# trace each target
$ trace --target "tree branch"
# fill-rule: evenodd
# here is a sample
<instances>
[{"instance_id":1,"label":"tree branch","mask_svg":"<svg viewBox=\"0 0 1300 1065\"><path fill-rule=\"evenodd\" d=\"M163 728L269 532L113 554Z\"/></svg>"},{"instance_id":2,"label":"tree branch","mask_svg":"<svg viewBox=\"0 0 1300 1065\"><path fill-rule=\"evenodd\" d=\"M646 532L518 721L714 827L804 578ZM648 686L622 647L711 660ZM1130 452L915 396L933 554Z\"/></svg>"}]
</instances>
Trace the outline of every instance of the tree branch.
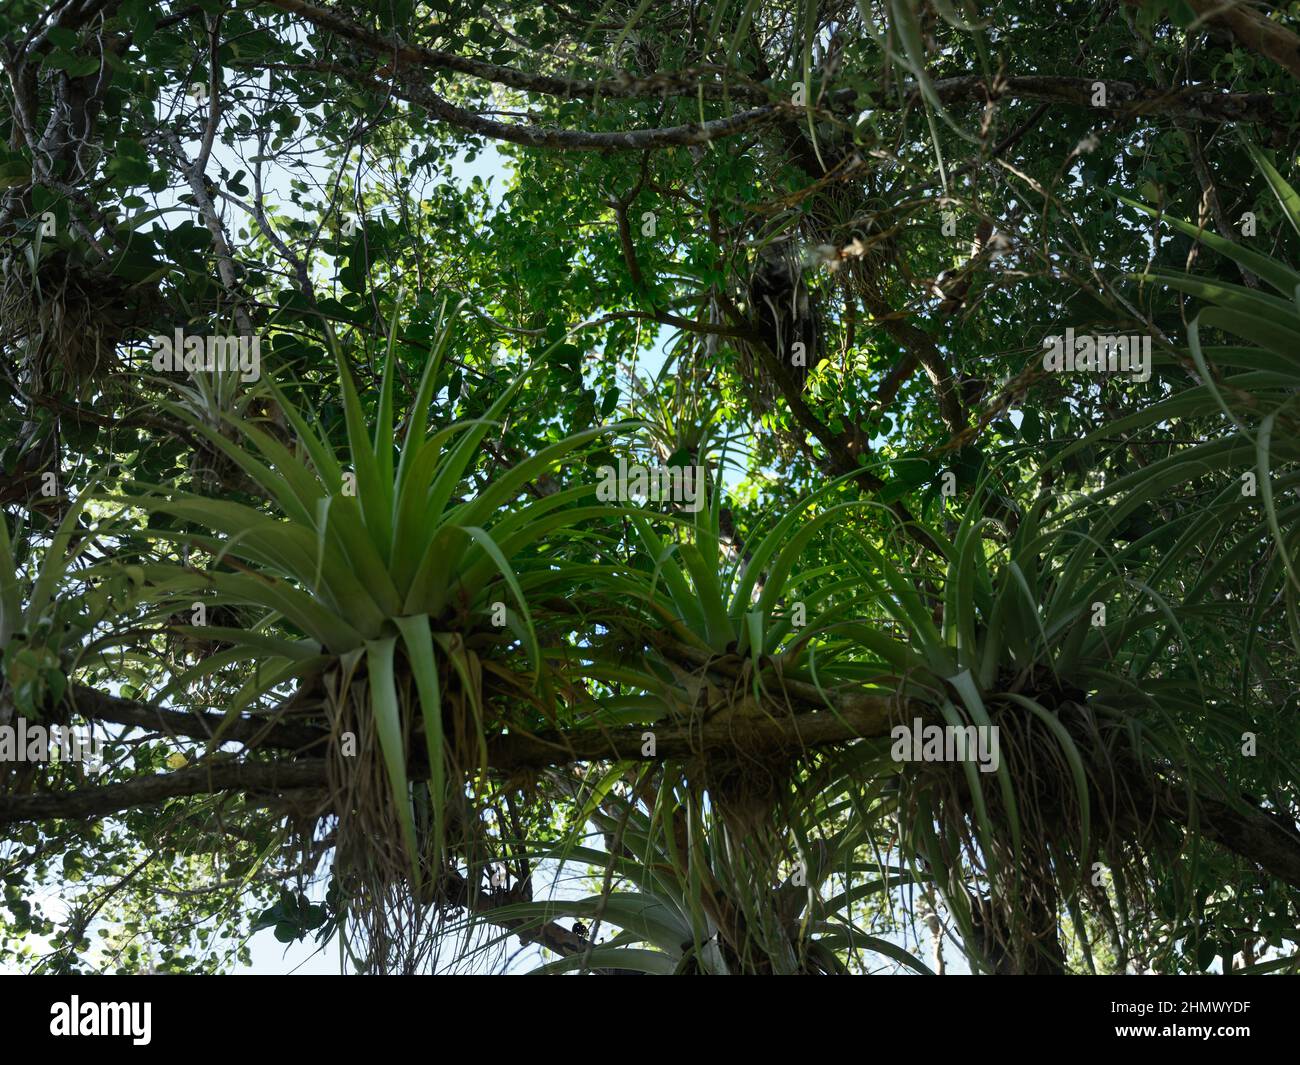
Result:
<instances>
[{"instance_id":1,"label":"tree branch","mask_svg":"<svg viewBox=\"0 0 1300 1065\"><path fill-rule=\"evenodd\" d=\"M156 804L172 798L233 790L278 792L306 788L323 788L326 784L324 759L311 759L300 761L274 762L244 762L226 761L200 764L170 773L149 775L122 782L67 791L0 796L0 825L18 822L68 818L91 820L124 810Z\"/></svg>"},{"instance_id":2,"label":"tree branch","mask_svg":"<svg viewBox=\"0 0 1300 1065\"><path fill-rule=\"evenodd\" d=\"M170 147L179 169L186 180L213 242L213 250L217 260L218 271L223 286L231 296L236 324L242 335L249 336L253 331L252 321L240 301L233 255L219 215L205 185L205 176L199 164L188 159L175 133L165 129L160 139Z\"/></svg>"},{"instance_id":3,"label":"tree branch","mask_svg":"<svg viewBox=\"0 0 1300 1065\"><path fill-rule=\"evenodd\" d=\"M360 84L382 95L392 94L424 109L438 119L468 132L524 146L560 150L643 150L706 144L715 140L736 136L803 110L787 103L768 104L719 119L668 127L618 132L598 132L546 128L534 125L497 122L452 104L426 87L405 82L395 82L389 85L354 71L346 71Z\"/></svg>"},{"instance_id":4,"label":"tree branch","mask_svg":"<svg viewBox=\"0 0 1300 1065\"><path fill-rule=\"evenodd\" d=\"M504 773L597 760L650 761L686 758L707 750L728 749L793 751L884 734L898 709L897 700L882 696L861 696L842 700L834 711L741 719L717 717L706 722L680 726L577 730L530 735L517 732L496 736L488 741L488 764L493 770ZM56 818L92 819L127 809L155 804L171 798L233 790L264 792L327 787L326 762L322 757L273 762L216 761L123 782L62 792L0 796L0 824ZM110 711L119 717L139 713L143 721L153 716L137 707L114 706ZM408 775L415 781L428 779L428 767L414 761ZM655 755L643 755L644 732L655 733ZM214 715L202 715L205 728Z\"/></svg>"},{"instance_id":5,"label":"tree branch","mask_svg":"<svg viewBox=\"0 0 1300 1065\"><path fill-rule=\"evenodd\" d=\"M1225 27L1246 48L1256 52L1281 66L1295 76L1300 78L1300 38L1287 29L1238 0L1189 0L1190 5L1198 16L1198 21L1205 21Z\"/></svg>"},{"instance_id":6,"label":"tree branch","mask_svg":"<svg viewBox=\"0 0 1300 1065\"><path fill-rule=\"evenodd\" d=\"M392 71L414 67L432 71L448 71L465 74L491 83L541 95L569 98L591 99L596 97L631 98L671 95L695 95L702 92L709 99L733 98L759 103L771 102L771 93L742 79L736 84L699 80L699 76L721 73L737 76L723 68L710 66L669 73L660 73L644 78L623 74L613 79L591 80L532 73L406 42L374 32L360 25L338 9L297 0L267 0L270 5L299 16L358 45L371 54L389 61Z\"/></svg>"},{"instance_id":7,"label":"tree branch","mask_svg":"<svg viewBox=\"0 0 1300 1065\"><path fill-rule=\"evenodd\" d=\"M107 694L85 685L72 685L65 702L68 708L88 719L146 729L168 735L210 740L225 721L223 714L164 709L150 704ZM251 747L297 752L308 751L326 741L326 733L317 729L276 720L240 716L224 724L221 740L243 743Z\"/></svg>"},{"instance_id":8,"label":"tree branch","mask_svg":"<svg viewBox=\"0 0 1300 1065\"><path fill-rule=\"evenodd\" d=\"M966 426L966 420L953 376L945 358L929 334L908 322L890 308L881 297L869 292L862 296L868 310L890 336L918 363L924 367L934 389L941 417L952 434L960 433ZM903 371L904 380L910 371Z\"/></svg>"},{"instance_id":9,"label":"tree branch","mask_svg":"<svg viewBox=\"0 0 1300 1065\"><path fill-rule=\"evenodd\" d=\"M499 774L600 759L636 762L685 759L713 751L794 752L884 735L900 716L921 711L894 696L859 694L833 698L833 708L778 717L723 715L685 725L578 730L531 735L516 732L495 736L488 741L488 765ZM214 761L167 773L72 791L0 796L0 824L67 818L87 820L180 797L229 791L264 792L325 789L328 784L326 761L320 757L275 762ZM1300 888L1300 834L1282 818L1255 806L1244 808L1219 799L1188 795L1185 788L1153 781L1150 794L1163 810L1190 831L1202 830L1206 837L1287 884ZM118 717L137 716L148 722L160 711L95 693L98 701ZM813 686L785 680L787 695L800 702L825 705L821 693ZM726 665L709 653L674 644L674 654L699 666ZM413 781L427 779L429 768L415 761L408 772ZM654 733L654 755L644 755L645 733ZM91 702L91 689L79 688L77 698ZM200 715L205 728L213 715Z\"/></svg>"},{"instance_id":10,"label":"tree branch","mask_svg":"<svg viewBox=\"0 0 1300 1065\"><path fill-rule=\"evenodd\" d=\"M771 103L774 92L723 68L709 66L637 77L624 73L612 79L591 80L532 73L409 43L364 28L339 9L298 0L268 0L270 5L299 16L362 47L366 52L389 61L393 74L406 67L459 73L522 91L568 99L635 98L701 94L707 99L731 98L754 103ZM1117 80L1106 80L1108 106L1100 110L1123 114L1170 114L1202 121L1267 121L1274 115L1275 97L1266 93L1226 93L1197 85L1168 93ZM999 84L1000 95L1092 107L1093 84L1100 79L1054 76L1028 76L1003 79ZM897 109L915 100L918 91L913 87L903 100L878 92L859 95L855 89L842 89L826 94L831 107L852 108L860 103L880 109ZM988 80L979 74L936 80L934 86L943 101L986 100ZM1219 20L1241 22L1242 30L1253 41L1248 26L1277 43L1280 56L1295 38L1287 31L1251 12L1233 11ZM1223 6L1221 0L1195 0L1193 7L1211 9ZM715 73L735 81L700 80Z\"/></svg>"}]
</instances>

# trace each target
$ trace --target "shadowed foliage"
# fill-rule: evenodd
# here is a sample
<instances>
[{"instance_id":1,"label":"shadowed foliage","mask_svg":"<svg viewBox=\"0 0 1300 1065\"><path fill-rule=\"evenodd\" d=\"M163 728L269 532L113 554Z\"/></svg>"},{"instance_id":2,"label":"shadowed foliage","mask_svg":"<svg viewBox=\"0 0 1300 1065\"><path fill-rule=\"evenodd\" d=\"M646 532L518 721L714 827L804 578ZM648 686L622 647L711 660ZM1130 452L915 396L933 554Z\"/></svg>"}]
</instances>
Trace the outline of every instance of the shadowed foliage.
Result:
<instances>
[{"instance_id":1,"label":"shadowed foliage","mask_svg":"<svg viewBox=\"0 0 1300 1065\"><path fill-rule=\"evenodd\" d=\"M694 4L564 3L13 0L0 14L0 965L36 972L222 972L250 964L253 933L334 952L345 972L510 971L617 974L1294 973L1300 892L1300 406L1300 196L1295 187L1300 39L1293 14L1234 4L712 0ZM103 762L86 763L69 736L102 741Z\"/></svg>"}]
</instances>

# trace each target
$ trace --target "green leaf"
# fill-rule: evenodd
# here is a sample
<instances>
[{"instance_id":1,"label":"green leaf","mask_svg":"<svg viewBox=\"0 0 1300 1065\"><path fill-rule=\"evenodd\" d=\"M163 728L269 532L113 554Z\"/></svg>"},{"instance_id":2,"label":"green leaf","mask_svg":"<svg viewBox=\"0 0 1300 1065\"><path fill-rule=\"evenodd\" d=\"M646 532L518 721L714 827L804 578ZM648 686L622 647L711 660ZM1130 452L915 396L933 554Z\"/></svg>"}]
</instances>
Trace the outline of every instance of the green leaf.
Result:
<instances>
[{"instance_id":1,"label":"green leaf","mask_svg":"<svg viewBox=\"0 0 1300 1065\"><path fill-rule=\"evenodd\" d=\"M420 884L419 853L407 776L403 718L395 684L394 659L395 637L386 637L366 643L367 675L376 730L391 786L393 806L397 813L405 835L415 883Z\"/></svg>"}]
</instances>

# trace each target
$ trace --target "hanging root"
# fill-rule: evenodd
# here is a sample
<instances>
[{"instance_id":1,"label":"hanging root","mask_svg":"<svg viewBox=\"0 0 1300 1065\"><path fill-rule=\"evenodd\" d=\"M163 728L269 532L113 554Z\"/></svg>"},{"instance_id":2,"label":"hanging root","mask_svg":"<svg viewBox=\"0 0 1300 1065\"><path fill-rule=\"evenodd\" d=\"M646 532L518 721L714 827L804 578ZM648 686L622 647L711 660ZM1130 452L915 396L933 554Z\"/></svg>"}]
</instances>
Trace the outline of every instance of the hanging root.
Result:
<instances>
[{"instance_id":1,"label":"hanging root","mask_svg":"<svg viewBox=\"0 0 1300 1065\"><path fill-rule=\"evenodd\" d=\"M786 973L819 971L819 962L808 955L808 929L796 918L814 875L809 868L809 856L800 853L794 841L805 815L795 785L814 756L803 752L782 751L751 740L750 723L764 716L788 716L791 708L773 691L764 692L761 702L755 698L748 676L742 675L730 692L722 694L722 703L708 708L715 721L722 714L731 722L733 743L727 747L698 752L685 769L697 795L706 795L709 814L721 823L711 836L712 856L710 872L720 892L707 903L719 931L719 946L730 970L739 973Z\"/></svg>"},{"instance_id":2,"label":"hanging root","mask_svg":"<svg viewBox=\"0 0 1300 1065\"><path fill-rule=\"evenodd\" d=\"M324 679L331 734L327 758L330 804L337 816L334 874L348 905L345 936L356 963L365 973L414 973L427 964L436 941L435 931L443 922L460 915L479 890L481 878L500 860L500 841L489 834L485 812L493 799L473 767L473 733L456 725L464 700L453 690L444 692L445 751L441 833L437 827L417 692L409 674L396 677L406 751L411 752L408 796L415 829L414 854L402 810L397 805L375 722L367 677L339 666Z\"/></svg>"},{"instance_id":3,"label":"hanging root","mask_svg":"<svg viewBox=\"0 0 1300 1065\"><path fill-rule=\"evenodd\" d=\"M23 352L19 376L30 395L83 395L102 390L120 366L116 348L149 299L147 293L129 291L119 278L86 269L58 251L44 255L35 265L17 256L6 259L0 269L0 347Z\"/></svg>"},{"instance_id":4,"label":"hanging root","mask_svg":"<svg viewBox=\"0 0 1300 1065\"><path fill-rule=\"evenodd\" d=\"M948 762L909 762L900 773L900 825L907 843L934 875L957 926L988 970L1001 973L1059 973L1065 971L1065 953L1059 931L1063 915L1080 906L1109 930L1119 927L1112 910L1145 905L1146 864L1153 849L1174 843L1166 823L1155 817L1150 790L1139 783L1148 778L1125 723L1057 690L1029 693L1065 728L1068 744L1048 723L1011 700L989 700L987 709L998 738L1001 772L975 772L975 793L965 766ZM1076 774L1080 764L1087 783L1081 793Z\"/></svg>"}]
</instances>

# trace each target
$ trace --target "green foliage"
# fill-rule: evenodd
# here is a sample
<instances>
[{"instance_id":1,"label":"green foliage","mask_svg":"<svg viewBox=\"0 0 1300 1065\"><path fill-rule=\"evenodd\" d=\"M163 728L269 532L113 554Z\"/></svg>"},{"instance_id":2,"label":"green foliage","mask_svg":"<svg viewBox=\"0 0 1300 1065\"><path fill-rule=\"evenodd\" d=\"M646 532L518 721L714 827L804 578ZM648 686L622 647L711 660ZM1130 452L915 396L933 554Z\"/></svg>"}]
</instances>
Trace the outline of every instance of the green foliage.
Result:
<instances>
[{"instance_id":1,"label":"green foliage","mask_svg":"<svg viewBox=\"0 0 1300 1065\"><path fill-rule=\"evenodd\" d=\"M249 935L338 948L349 969L494 968L518 938L533 972L760 973L936 972L952 961L982 972L1294 971L1300 591L1300 196L1292 185L1300 104L1290 72L1183 5L834 3L299 5L44 5L21 0L0 11L8 72L0 106L0 717L106 729L111 761L94 782L72 765L0 765L0 963L50 971L221 971L249 958ZM1046 371L1042 338L1065 332L1152 338L1151 377ZM175 333L258 338L258 373L153 369L148 348ZM890 728L917 723L1000 735L999 765L895 760ZM699 502L601 498L603 472L619 463L669 467ZM83 801L99 812L26 820L30 797ZM56 920L40 901L48 891L68 901Z\"/></svg>"}]
</instances>

